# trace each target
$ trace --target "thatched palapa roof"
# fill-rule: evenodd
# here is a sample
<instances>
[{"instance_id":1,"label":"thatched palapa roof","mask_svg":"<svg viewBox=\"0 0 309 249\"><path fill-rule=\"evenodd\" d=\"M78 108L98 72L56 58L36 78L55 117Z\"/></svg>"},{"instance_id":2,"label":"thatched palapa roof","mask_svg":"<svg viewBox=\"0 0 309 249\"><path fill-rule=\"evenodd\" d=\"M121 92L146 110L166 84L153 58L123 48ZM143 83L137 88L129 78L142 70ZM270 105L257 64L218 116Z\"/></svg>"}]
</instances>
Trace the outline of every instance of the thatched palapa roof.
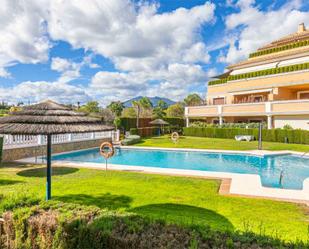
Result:
<instances>
[{"instance_id":1,"label":"thatched palapa roof","mask_svg":"<svg viewBox=\"0 0 309 249\"><path fill-rule=\"evenodd\" d=\"M161 119L157 119L155 120L150 122L150 124L157 125L168 125L169 123Z\"/></svg>"},{"instance_id":2,"label":"thatched palapa roof","mask_svg":"<svg viewBox=\"0 0 309 249\"><path fill-rule=\"evenodd\" d=\"M24 107L21 111L10 113L12 115L0 118L0 134L9 134L40 135L46 135L70 133L80 133L102 131L109 131L114 129L113 127L104 125L100 119L89 117L84 113L76 112L67 106L61 105L50 100L37 104Z\"/></svg>"}]
</instances>

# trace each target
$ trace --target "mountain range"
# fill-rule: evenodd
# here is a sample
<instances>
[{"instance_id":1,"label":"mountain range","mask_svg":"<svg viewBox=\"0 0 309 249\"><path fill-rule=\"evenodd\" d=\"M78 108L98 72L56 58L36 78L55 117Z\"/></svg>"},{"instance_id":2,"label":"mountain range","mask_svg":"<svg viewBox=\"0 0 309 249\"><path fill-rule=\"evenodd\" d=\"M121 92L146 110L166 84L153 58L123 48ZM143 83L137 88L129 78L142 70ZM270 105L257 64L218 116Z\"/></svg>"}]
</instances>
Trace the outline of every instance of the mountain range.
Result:
<instances>
[{"instance_id":1,"label":"mountain range","mask_svg":"<svg viewBox=\"0 0 309 249\"><path fill-rule=\"evenodd\" d=\"M177 102L170 100L171 99L155 96L157 97L148 97L154 107L157 106L159 100L162 100L167 103L168 106L175 104ZM142 97L143 99L143 96L139 96L128 100L124 102L123 101L123 105L127 108L128 107L132 107L132 103L133 101L137 101L141 99Z\"/></svg>"}]
</instances>

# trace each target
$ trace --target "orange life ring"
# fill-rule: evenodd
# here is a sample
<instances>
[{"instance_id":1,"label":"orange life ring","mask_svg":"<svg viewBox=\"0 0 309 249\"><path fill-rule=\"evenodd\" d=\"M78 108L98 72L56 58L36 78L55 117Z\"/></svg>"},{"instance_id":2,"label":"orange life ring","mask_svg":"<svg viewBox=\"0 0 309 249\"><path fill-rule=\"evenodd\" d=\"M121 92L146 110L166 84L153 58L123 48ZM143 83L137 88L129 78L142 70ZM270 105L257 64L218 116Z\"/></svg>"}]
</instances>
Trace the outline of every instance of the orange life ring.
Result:
<instances>
[{"instance_id":1,"label":"orange life ring","mask_svg":"<svg viewBox=\"0 0 309 249\"><path fill-rule=\"evenodd\" d=\"M177 142L179 138L179 134L177 132L173 132L171 135L171 138L173 142Z\"/></svg>"},{"instance_id":2,"label":"orange life ring","mask_svg":"<svg viewBox=\"0 0 309 249\"><path fill-rule=\"evenodd\" d=\"M103 142L100 147L100 154L106 159L111 158L114 154L115 152L113 144L109 142ZM105 149L108 148L108 150Z\"/></svg>"}]
</instances>

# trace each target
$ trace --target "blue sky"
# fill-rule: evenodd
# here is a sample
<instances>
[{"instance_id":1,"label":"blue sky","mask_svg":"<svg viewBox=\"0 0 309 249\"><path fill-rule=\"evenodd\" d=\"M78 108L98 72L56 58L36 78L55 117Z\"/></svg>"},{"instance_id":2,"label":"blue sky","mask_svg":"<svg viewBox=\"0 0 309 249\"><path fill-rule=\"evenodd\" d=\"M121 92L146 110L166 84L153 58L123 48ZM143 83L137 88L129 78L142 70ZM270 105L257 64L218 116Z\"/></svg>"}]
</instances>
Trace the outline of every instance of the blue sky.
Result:
<instances>
[{"instance_id":1,"label":"blue sky","mask_svg":"<svg viewBox=\"0 0 309 249\"><path fill-rule=\"evenodd\" d=\"M226 65L245 59L248 54L264 44L296 31L299 23L303 22L309 26L309 4L300 0L287 1L281 0L276 1L230 0L213 1L197 0L163 0L159 1L101 0L77 1L47 0L5 0L0 12L0 24L3 28L0 32L0 100L11 102L36 102L47 98L66 103L72 103L98 100L103 106L114 100L126 100L137 95L158 96L179 100L191 92L196 92L204 96L207 90L207 82L211 76L222 73Z\"/></svg>"}]
</instances>

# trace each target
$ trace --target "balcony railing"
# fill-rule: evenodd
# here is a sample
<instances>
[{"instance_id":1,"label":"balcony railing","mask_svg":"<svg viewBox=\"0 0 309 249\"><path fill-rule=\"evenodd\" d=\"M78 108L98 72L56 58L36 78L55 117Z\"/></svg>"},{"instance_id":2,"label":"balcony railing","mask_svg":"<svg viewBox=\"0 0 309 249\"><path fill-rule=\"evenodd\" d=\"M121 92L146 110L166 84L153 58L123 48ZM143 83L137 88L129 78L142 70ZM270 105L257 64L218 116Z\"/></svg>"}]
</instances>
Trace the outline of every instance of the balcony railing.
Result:
<instances>
[{"instance_id":1,"label":"balcony railing","mask_svg":"<svg viewBox=\"0 0 309 249\"><path fill-rule=\"evenodd\" d=\"M52 144L60 144L65 143L82 141L99 139L106 138L110 138L114 141L119 141L119 130L115 131L111 131L95 132L89 133L67 134L60 134L52 136ZM22 135L3 135L4 139L4 148L16 148L29 147L34 146L45 145L47 142L46 136L38 135L40 136Z\"/></svg>"},{"instance_id":2,"label":"balcony railing","mask_svg":"<svg viewBox=\"0 0 309 249\"><path fill-rule=\"evenodd\" d=\"M185 113L186 117L207 117L230 116L261 116L284 115L309 114L309 99L305 99L301 100L292 100L280 101L264 102L250 103L234 104L214 105L210 105L190 107L186 107Z\"/></svg>"}]
</instances>

